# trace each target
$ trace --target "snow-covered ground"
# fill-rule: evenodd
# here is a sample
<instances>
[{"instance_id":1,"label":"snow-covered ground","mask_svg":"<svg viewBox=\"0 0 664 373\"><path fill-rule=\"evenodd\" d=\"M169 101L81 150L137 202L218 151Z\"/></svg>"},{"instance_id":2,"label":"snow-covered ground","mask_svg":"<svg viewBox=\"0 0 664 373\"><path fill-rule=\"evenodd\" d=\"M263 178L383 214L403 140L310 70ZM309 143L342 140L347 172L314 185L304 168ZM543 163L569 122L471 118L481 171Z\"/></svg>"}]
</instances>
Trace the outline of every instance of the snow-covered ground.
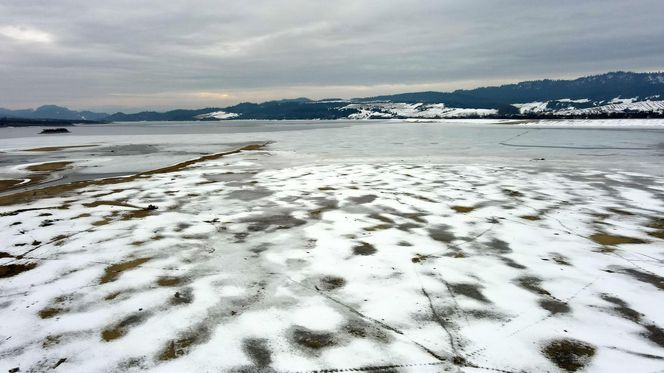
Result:
<instances>
[{"instance_id":1,"label":"snow-covered ground","mask_svg":"<svg viewBox=\"0 0 664 373\"><path fill-rule=\"evenodd\" d=\"M0 207L0 316L0 370L88 372L152 371L159 372L207 371L260 372L368 371L430 372L451 371L552 372L582 370L593 372L658 372L664 361L664 296L664 178L625 171L563 170L489 165L395 162L384 159L357 163L313 161L282 167L294 154L271 145L264 149L246 151L140 177L96 183L38 199Z\"/></svg>"},{"instance_id":2,"label":"snow-covered ground","mask_svg":"<svg viewBox=\"0 0 664 373\"><path fill-rule=\"evenodd\" d=\"M579 109L569 109L556 111L556 113L563 115L581 115L613 113L636 112L664 113L664 101L655 101L645 100L647 101L633 102L613 103L589 108Z\"/></svg>"},{"instance_id":3,"label":"snow-covered ground","mask_svg":"<svg viewBox=\"0 0 664 373\"><path fill-rule=\"evenodd\" d=\"M217 119L222 120L235 118L239 116L237 113L233 113L222 111L215 111L217 112L212 112L195 116L196 119Z\"/></svg>"},{"instance_id":4,"label":"snow-covered ground","mask_svg":"<svg viewBox=\"0 0 664 373\"><path fill-rule=\"evenodd\" d=\"M368 104L349 104L343 109L354 109L359 110L359 113L349 115L349 119L369 119L392 118L454 118L477 117L483 117L497 114L498 111L494 109L471 109L448 107L444 104L425 104L419 103L415 104L401 103L372 103Z\"/></svg>"},{"instance_id":5,"label":"snow-covered ground","mask_svg":"<svg viewBox=\"0 0 664 373\"><path fill-rule=\"evenodd\" d=\"M537 120L516 122L518 125L528 127L533 126L553 128L557 127L574 128L635 128L644 127L649 128L660 127L664 127L664 119L644 119L640 120L628 119L578 119L574 120L558 119L550 119L548 120Z\"/></svg>"},{"instance_id":6,"label":"snow-covered ground","mask_svg":"<svg viewBox=\"0 0 664 373\"><path fill-rule=\"evenodd\" d=\"M573 99L567 98L548 101L538 101L512 104L522 115L535 114L545 114L581 117L591 115L635 113L650 113L657 115L664 113L664 101L660 100L658 95L641 99L637 97L629 98L617 97L609 101L592 101L586 98L580 99ZM468 109L451 107L443 103L431 104L415 103L376 102L374 103L355 103L347 105L343 109L354 109L360 112L348 115L348 119L372 119L395 118L428 119L464 118L480 118L499 114L497 109Z\"/></svg>"},{"instance_id":7,"label":"snow-covered ground","mask_svg":"<svg viewBox=\"0 0 664 373\"><path fill-rule=\"evenodd\" d=\"M548 101L538 102L522 103L512 104L517 108L518 108L521 114L537 113L541 113L547 111L547 107L549 103Z\"/></svg>"},{"instance_id":8,"label":"snow-covered ground","mask_svg":"<svg viewBox=\"0 0 664 373\"><path fill-rule=\"evenodd\" d=\"M635 130L610 129L617 121L493 122L467 120L442 123L367 122L180 124L80 127L67 136L41 137L29 129L11 129L0 142L4 172L31 175L27 168L60 161L72 162L62 172L87 173L156 168L259 141L275 140L265 148L204 159L136 177L80 182L77 187L52 187L35 198L30 191L10 199L11 190L0 197L0 371L124 372L145 370L159 372L201 371L268 372L357 371L439 372L522 371L657 372L664 362L664 296L664 178L658 164L662 134L653 121L621 121ZM66 145L93 146L55 149Z\"/></svg>"},{"instance_id":9,"label":"snow-covered ground","mask_svg":"<svg viewBox=\"0 0 664 373\"><path fill-rule=\"evenodd\" d=\"M659 114L664 113L664 101L660 100L655 100L658 96L651 99L640 100L637 98L615 98L607 102L592 102L588 99L580 99L576 100L568 99L562 99L551 101L522 103L512 104L519 109L521 114L537 114L546 113L560 115L573 115L577 116L635 112ZM575 106L580 104L580 107Z\"/></svg>"}]
</instances>

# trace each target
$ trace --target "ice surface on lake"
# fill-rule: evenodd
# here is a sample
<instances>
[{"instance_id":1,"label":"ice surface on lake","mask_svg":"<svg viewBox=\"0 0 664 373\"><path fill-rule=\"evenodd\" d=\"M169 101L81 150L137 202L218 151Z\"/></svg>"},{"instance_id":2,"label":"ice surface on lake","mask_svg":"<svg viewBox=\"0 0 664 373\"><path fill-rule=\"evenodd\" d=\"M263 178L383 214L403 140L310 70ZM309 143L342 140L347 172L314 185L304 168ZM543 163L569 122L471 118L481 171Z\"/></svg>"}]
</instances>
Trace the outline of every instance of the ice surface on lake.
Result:
<instances>
[{"instance_id":1,"label":"ice surface on lake","mask_svg":"<svg viewBox=\"0 0 664 373\"><path fill-rule=\"evenodd\" d=\"M664 179L657 170L662 132L652 129L634 132L578 129L551 130L518 126L460 125L442 132L439 123L385 123L375 125L320 124L312 129L296 123L276 131L251 131L215 131L194 126L187 135L172 127L139 135L83 134L60 138L19 137L1 143L10 156L30 158L21 149L56 145L95 144L105 148L138 144L155 146L155 164L196 157L194 153L227 150L248 142L277 141L263 149L246 151L172 170L111 183L90 183L82 188L0 207L0 316L0 371L20 367L21 371L156 371L310 372L324 370L432 372L445 371L593 371L658 371L664 360L664 296ZM35 158L81 157L92 149L34 154ZM125 155L108 155L112 164Z\"/></svg>"}]
</instances>

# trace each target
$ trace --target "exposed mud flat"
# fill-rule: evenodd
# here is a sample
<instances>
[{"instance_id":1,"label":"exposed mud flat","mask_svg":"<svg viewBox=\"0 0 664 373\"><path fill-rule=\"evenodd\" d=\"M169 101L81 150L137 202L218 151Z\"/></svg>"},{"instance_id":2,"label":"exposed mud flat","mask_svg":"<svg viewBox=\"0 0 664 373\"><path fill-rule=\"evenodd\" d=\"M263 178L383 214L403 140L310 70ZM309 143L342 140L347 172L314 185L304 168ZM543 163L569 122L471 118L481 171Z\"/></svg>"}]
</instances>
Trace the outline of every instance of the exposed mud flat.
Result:
<instances>
[{"instance_id":1,"label":"exposed mud flat","mask_svg":"<svg viewBox=\"0 0 664 373\"><path fill-rule=\"evenodd\" d=\"M267 167L264 147L253 146L131 176L55 186L0 200L0 315L5 321L0 337L0 370L40 371L45 367L74 372L107 371L183 371L202 370L235 372L350 371L422 372L492 370L507 372L531 371L602 372L615 370L616 361L634 371L657 371L664 359L664 296L664 240L660 238L664 208L664 179L626 173L587 171L560 172L526 168L394 163Z\"/></svg>"},{"instance_id":2,"label":"exposed mud flat","mask_svg":"<svg viewBox=\"0 0 664 373\"><path fill-rule=\"evenodd\" d=\"M581 341L566 339L550 341L543 349L545 355L560 368L568 372L575 372L583 368L588 365L595 354L596 348L593 346Z\"/></svg>"},{"instance_id":3,"label":"exposed mud flat","mask_svg":"<svg viewBox=\"0 0 664 373\"><path fill-rule=\"evenodd\" d=\"M0 192L4 191L9 190L20 184L24 182L24 180L14 179L3 179L1 180L0 181Z\"/></svg>"},{"instance_id":4,"label":"exposed mud flat","mask_svg":"<svg viewBox=\"0 0 664 373\"><path fill-rule=\"evenodd\" d=\"M71 149L89 148L97 146L98 145L69 145L67 146L62 146L42 147L26 149L22 150L24 151L29 152L56 152Z\"/></svg>"},{"instance_id":5,"label":"exposed mud flat","mask_svg":"<svg viewBox=\"0 0 664 373\"><path fill-rule=\"evenodd\" d=\"M60 162L50 162L30 165L26 167L26 170L34 172L48 172L61 171L69 167L73 162L62 161Z\"/></svg>"}]
</instances>

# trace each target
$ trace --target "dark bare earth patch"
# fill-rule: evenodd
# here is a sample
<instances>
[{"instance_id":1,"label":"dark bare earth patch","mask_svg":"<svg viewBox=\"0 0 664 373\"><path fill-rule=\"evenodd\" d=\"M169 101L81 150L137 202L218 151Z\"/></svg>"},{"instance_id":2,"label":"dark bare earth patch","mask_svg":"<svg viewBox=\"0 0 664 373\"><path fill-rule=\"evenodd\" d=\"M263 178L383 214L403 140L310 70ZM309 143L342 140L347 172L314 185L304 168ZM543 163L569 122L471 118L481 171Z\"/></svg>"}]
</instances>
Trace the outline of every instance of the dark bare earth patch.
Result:
<instances>
[{"instance_id":1,"label":"dark bare earth patch","mask_svg":"<svg viewBox=\"0 0 664 373\"><path fill-rule=\"evenodd\" d=\"M451 206L451 209L458 213L469 213L476 209L475 208L475 207L464 206L460 206L456 205L457 206Z\"/></svg>"},{"instance_id":2,"label":"dark bare earth patch","mask_svg":"<svg viewBox=\"0 0 664 373\"><path fill-rule=\"evenodd\" d=\"M23 264L9 264L0 266L0 278L7 278L12 277L24 272L34 269L38 265L35 263L27 263Z\"/></svg>"},{"instance_id":3,"label":"dark bare earth patch","mask_svg":"<svg viewBox=\"0 0 664 373\"><path fill-rule=\"evenodd\" d=\"M368 243L364 242L363 242L359 245L357 245L353 247L353 253L354 255L358 255L367 256L375 254L377 252L376 248L372 245Z\"/></svg>"},{"instance_id":4,"label":"dark bare earth patch","mask_svg":"<svg viewBox=\"0 0 664 373\"><path fill-rule=\"evenodd\" d=\"M651 222L648 226L648 228L655 229L655 231L651 231L647 233L652 237L658 238L664 240L664 219L655 219L655 220Z\"/></svg>"},{"instance_id":5,"label":"dark bare earth patch","mask_svg":"<svg viewBox=\"0 0 664 373\"><path fill-rule=\"evenodd\" d=\"M336 276L329 275L321 278L318 283L317 288L321 290L327 290L327 291L336 289L344 286L346 282L343 278Z\"/></svg>"},{"instance_id":6,"label":"dark bare earth patch","mask_svg":"<svg viewBox=\"0 0 664 373\"><path fill-rule=\"evenodd\" d=\"M165 361L179 358L189 353L193 346L201 344L209 340L211 333L209 326L209 321L195 325L177 338L168 342L162 352L158 354L158 360Z\"/></svg>"},{"instance_id":7,"label":"dark bare earth patch","mask_svg":"<svg viewBox=\"0 0 664 373\"><path fill-rule=\"evenodd\" d=\"M273 192L266 189L259 189L247 190L242 189L236 190L231 192L227 197L231 199L236 199L244 201L252 201L260 199L269 196L273 194Z\"/></svg>"},{"instance_id":8,"label":"dark bare earth patch","mask_svg":"<svg viewBox=\"0 0 664 373\"><path fill-rule=\"evenodd\" d=\"M416 254L415 256L411 258L411 262L414 263L420 263L425 261L430 258L432 257L428 255Z\"/></svg>"},{"instance_id":9,"label":"dark bare earth patch","mask_svg":"<svg viewBox=\"0 0 664 373\"><path fill-rule=\"evenodd\" d=\"M524 276L517 279L517 282L519 286L534 293L541 295L546 295L550 296L551 294L547 291L541 287L542 280L540 278L533 276Z\"/></svg>"},{"instance_id":10,"label":"dark bare earth patch","mask_svg":"<svg viewBox=\"0 0 664 373\"><path fill-rule=\"evenodd\" d=\"M184 280L182 278L169 276L170 277L161 277L157 280L157 284L160 286L167 287L172 287L180 285Z\"/></svg>"},{"instance_id":11,"label":"dark bare earth patch","mask_svg":"<svg viewBox=\"0 0 664 373\"><path fill-rule=\"evenodd\" d=\"M139 207L134 205L128 204L124 202L120 201L108 200L99 200L92 202L82 204L86 207L93 208L101 206L106 206L121 207L138 209Z\"/></svg>"},{"instance_id":12,"label":"dark bare earth patch","mask_svg":"<svg viewBox=\"0 0 664 373\"><path fill-rule=\"evenodd\" d=\"M38 312L39 317L43 319L47 319L56 316L65 311L65 309L64 308L56 307L46 307Z\"/></svg>"},{"instance_id":13,"label":"dark bare earth patch","mask_svg":"<svg viewBox=\"0 0 664 373\"><path fill-rule=\"evenodd\" d=\"M466 315L473 318L483 320L481 319L492 320L507 320L508 318L507 316L501 313L497 312L487 309L469 309L463 311Z\"/></svg>"},{"instance_id":14,"label":"dark bare earth patch","mask_svg":"<svg viewBox=\"0 0 664 373\"><path fill-rule=\"evenodd\" d=\"M243 350L256 367L266 367L270 365L272 361L271 355L272 354L269 348L267 340L261 339L251 338L243 341Z\"/></svg>"},{"instance_id":15,"label":"dark bare earth patch","mask_svg":"<svg viewBox=\"0 0 664 373\"><path fill-rule=\"evenodd\" d=\"M492 241L487 244L488 248L493 252L500 254L508 254L512 252L512 250L507 242L503 241L499 239L493 239Z\"/></svg>"},{"instance_id":16,"label":"dark bare earth patch","mask_svg":"<svg viewBox=\"0 0 664 373\"><path fill-rule=\"evenodd\" d=\"M560 368L569 372L575 372L585 367L591 360L595 353L595 347L587 343L578 340L570 339L560 339L549 342L542 350L542 351L546 357Z\"/></svg>"},{"instance_id":17,"label":"dark bare earth patch","mask_svg":"<svg viewBox=\"0 0 664 373\"><path fill-rule=\"evenodd\" d=\"M643 244L648 242L637 238L615 235L611 235L607 233L596 233L589 238L600 245L609 246L624 244Z\"/></svg>"},{"instance_id":18,"label":"dark bare earth patch","mask_svg":"<svg viewBox=\"0 0 664 373\"><path fill-rule=\"evenodd\" d=\"M510 267L517 269L526 269L527 267L523 265L518 263L512 259L507 257L500 257L500 260L504 263Z\"/></svg>"},{"instance_id":19,"label":"dark bare earth patch","mask_svg":"<svg viewBox=\"0 0 664 373\"><path fill-rule=\"evenodd\" d=\"M479 285L467 283L460 283L456 284L449 284L450 287L455 294L459 294L465 296L483 303L491 303L483 294L480 289Z\"/></svg>"},{"instance_id":20,"label":"dark bare earth patch","mask_svg":"<svg viewBox=\"0 0 664 373\"><path fill-rule=\"evenodd\" d=\"M289 214L281 214L279 215L266 215L245 219L243 222L249 223L248 231L253 232L257 232L264 231L270 228L277 229L288 229L300 226L306 224L306 221L295 218Z\"/></svg>"},{"instance_id":21,"label":"dark bare earth patch","mask_svg":"<svg viewBox=\"0 0 664 373\"><path fill-rule=\"evenodd\" d=\"M349 200L350 201L357 204L361 204L370 203L377 199L377 196L373 195L363 195L365 196L355 197L350 197Z\"/></svg>"},{"instance_id":22,"label":"dark bare earth patch","mask_svg":"<svg viewBox=\"0 0 664 373\"><path fill-rule=\"evenodd\" d=\"M193 289L188 287L183 289L176 291L171 299L170 303L174 305L187 304L189 304L194 300Z\"/></svg>"},{"instance_id":23,"label":"dark bare earth patch","mask_svg":"<svg viewBox=\"0 0 664 373\"><path fill-rule=\"evenodd\" d=\"M116 280L122 273L122 272L136 268L151 259L149 258L140 258L132 260L107 266L105 270L105 274L101 277L100 282L101 284L111 282Z\"/></svg>"},{"instance_id":24,"label":"dark bare earth patch","mask_svg":"<svg viewBox=\"0 0 664 373\"><path fill-rule=\"evenodd\" d=\"M650 324L648 325L644 325L646 332L642 334L652 342L660 346L660 347L664 347L664 329L661 328L654 324Z\"/></svg>"},{"instance_id":25,"label":"dark bare earth patch","mask_svg":"<svg viewBox=\"0 0 664 373\"><path fill-rule=\"evenodd\" d=\"M149 315L148 313L139 313L128 316L124 319L115 325L103 330L101 334L101 337L104 341L109 342L122 337L127 333L129 328L133 326L137 325L144 321Z\"/></svg>"},{"instance_id":26,"label":"dark bare earth patch","mask_svg":"<svg viewBox=\"0 0 664 373\"><path fill-rule=\"evenodd\" d=\"M606 210L614 214L626 216L630 216L634 215L633 213L619 208L611 207L613 208L609 208Z\"/></svg>"},{"instance_id":27,"label":"dark bare earth patch","mask_svg":"<svg viewBox=\"0 0 664 373\"><path fill-rule=\"evenodd\" d=\"M636 269L628 268L621 271L642 282L650 284L660 289L660 290L664 290L664 278L650 273L642 272Z\"/></svg>"},{"instance_id":28,"label":"dark bare earth patch","mask_svg":"<svg viewBox=\"0 0 664 373\"><path fill-rule=\"evenodd\" d=\"M571 265L568 258L562 255L563 254L557 254L557 253L552 256L552 260L558 264L560 265L569 266Z\"/></svg>"},{"instance_id":29,"label":"dark bare earth patch","mask_svg":"<svg viewBox=\"0 0 664 373\"><path fill-rule=\"evenodd\" d=\"M429 236L433 239L437 241L445 243L449 243L453 241L457 237L450 231L451 227L444 225L442 225L428 230Z\"/></svg>"},{"instance_id":30,"label":"dark bare earth patch","mask_svg":"<svg viewBox=\"0 0 664 373\"><path fill-rule=\"evenodd\" d=\"M381 329L362 320L358 319L352 319L341 329L347 333L356 338L366 338L374 340L381 343L388 343L392 338Z\"/></svg>"},{"instance_id":31,"label":"dark bare earth patch","mask_svg":"<svg viewBox=\"0 0 664 373\"><path fill-rule=\"evenodd\" d=\"M172 360L178 358L187 354L194 341L193 339L188 337L184 337L179 339L170 341L162 352L159 356L159 360L164 361Z\"/></svg>"},{"instance_id":32,"label":"dark bare earth patch","mask_svg":"<svg viewBox=\"0 0 664 373\"><path fill-rule=\"evenodd\" d=\"M373 232L382 230L386 230L392 228L392 225L390 224L380 224L372 226L363 228L363 230L369 232Z\"/></svg>"},{"instance_id":33,"label":"dark bare earth patch","mask_svg":"<svg viewBox=\"0 0 664 373\"><path fill-rule=\"evenodd\" d=\"M61 341L62 336L58 335L49 335L43 340L42 345L43 348L48 348L59 344Z\"/></svg>"},{"instance_id":34,"label":"dark bare earth patch","mask_svg":"<svg viewBox=\"0 0 664 373\"><path fill-rule=\"evenodd\" d=\"M560 301L552 299L540 299L538 303L544 309L548 311L553 315L560 314L565 314L570 313L571 309L567 303Z\"/></svg>"},{"instance_id":35,"label":"dark bare earth patch","mask_svg":"<svg viewBox=\"0 0 664 373\"><path fill-rule=\"evenodd\" d=\"M115 299L123 293L120 291L115 291L117 292L113 292L104 297L104 300L111 301Z\"/></svg>"},{"instance_id":36,"label":"dark bare earth patch","mask_svg":"<svg viewBox=\"0 0 664 373\"><path fill-rule=\"evenodd\" d=\"M515 190L507 189L503 189L503 192L507 195L511 197L521 197L525 196L520 192Z\"/></svg>"},{"instance_id":37,"label":"dark bare earth patch","mask_svg":"<svg viewBox=\"0 0 664 373\"><path fill-rule=\"evenodd\" d=\"M337 209L338 207L338 201L335 200L323 199L320 204L322 206L309 212L309 216L314 219L320 219L323 213L327 211L331 211Z\"/></svg>"},{"instance_id":38,"label":"dark bare earth patch","mask_svg":"<svg viewBox=\"0 0 664 373\"><path fill-rule=\"evenodd\" d=\"M292 332L291 337L293 341L296 344L302 347L313 350L319 350L337 344L333 333L314 331L301 327L296 327Z\"/></svg>"},{"instance_id":39,"label":"dark bare earth patch","mask_svg":"<svg viewBox=\"0 0 664 373\"><path fill-rule=\"evenodd\" d=\"M606 294L602 294L601 298L606 301L613 304L615 306L611 309L626 319L638 323L641 321L642 314L631 308L629 306L626 302L619 298Z\"/></svg>"},{"instance_id":40,"label":"dark bare earth patch","mask_svg":"<svg viewBox=\"0 0 664 373\"><path fill-rule=\"evenodd\" d=\"M369 215L369 218L377 220L387 224L394 224L394 220L390 219L390 218L383 215L376 213L372 213L374 214Z\"/></svg>"}]
</instances>

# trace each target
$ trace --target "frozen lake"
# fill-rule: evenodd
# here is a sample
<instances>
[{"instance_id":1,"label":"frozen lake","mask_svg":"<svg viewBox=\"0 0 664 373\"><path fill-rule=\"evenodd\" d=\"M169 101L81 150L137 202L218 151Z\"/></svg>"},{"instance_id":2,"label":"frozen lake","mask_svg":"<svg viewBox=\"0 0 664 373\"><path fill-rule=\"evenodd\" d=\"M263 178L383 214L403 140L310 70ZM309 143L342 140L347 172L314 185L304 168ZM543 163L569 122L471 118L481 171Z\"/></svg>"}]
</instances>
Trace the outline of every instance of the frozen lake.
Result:
<instances>
[{"instance_id":1,"label":"frozen lake","mask_svg":"<svg viewBox=\"0 0 664 373\"><path fill-rule=\"evenodd\" d=\"M664 167L660 167L664 156L664 120L624 120L620 121L566 121L502 124L489 121L453 121L438 123L408 123L397 121L282 121L173 122L123 123L70 127L71 134L60 135L37 135L39 128L1 128L0 150L5 152L0 159L0 178L21 177L21 164L68 160L76 161L71 168L60 173L61 182L110 175L127 174L164 166L208 153L215 153L242 143L272 140L272 150L291 154L280 160L288 164L315 162L344 162L399 161L461 164L536 165L543 168L587 167L591 168L628 170L660 175L664 174ZM98 145L94 147L64 149L54 154L50 152L22 152L17 150L65 145Z\"/></svg>"},{"instance_id":2,"label":"frozen lake","mask_svg":"<svg viewBox=\"0 0 664 373\"><path fill-rule=\"evenodd\" d=\"M588 372L659 371L664 361L664 180L662 167L664 136L662 121L619 121L617 126L594 128L600 122L510 123L471 122L428 123L335 121L331 122L253 122L117 124L71 128L71 134L44 136L35 128L0 129L0 177L6 190L0 196L0 319L0 371L135 372L321 372L358 371L381 372Z\"/></svg>"}]
</instances>

